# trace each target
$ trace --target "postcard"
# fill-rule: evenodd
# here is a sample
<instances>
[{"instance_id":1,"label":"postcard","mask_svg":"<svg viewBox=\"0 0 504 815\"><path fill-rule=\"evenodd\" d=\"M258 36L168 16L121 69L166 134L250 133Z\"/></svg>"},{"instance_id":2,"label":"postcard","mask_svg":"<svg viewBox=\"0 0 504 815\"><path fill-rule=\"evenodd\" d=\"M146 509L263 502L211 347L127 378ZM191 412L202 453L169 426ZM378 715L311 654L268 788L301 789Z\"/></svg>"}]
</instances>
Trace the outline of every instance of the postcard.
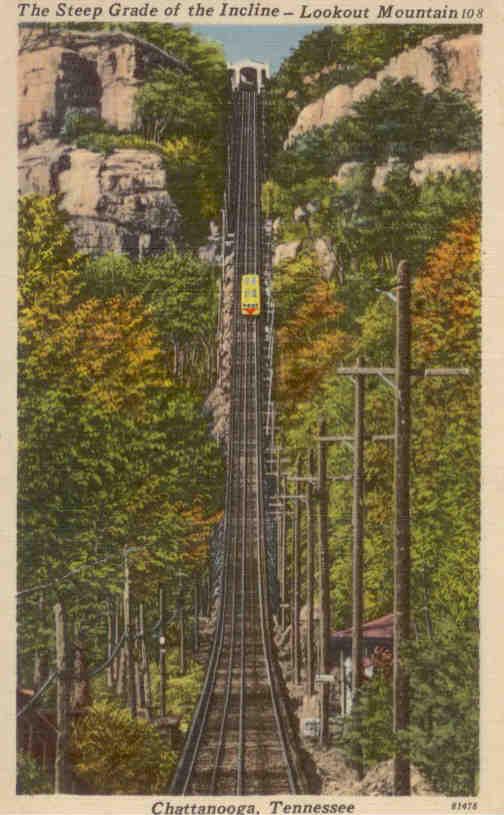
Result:
<instances>
[{"instance_id":1,"label":"postcard","mask_svg":"<svg viewBox=\"0 0 504 815\"><path fill-rule=\"evenodd\" d=\"M502 14L495 2L397 3L206 0L30 2L3 7L3 215L2 426L0 430L4 596L3 762L0 811L10 813L142 813L154 815L323 814L504 812L501 591L503 339L498 254L501 243Z\"/></svg>"}]
</instances>

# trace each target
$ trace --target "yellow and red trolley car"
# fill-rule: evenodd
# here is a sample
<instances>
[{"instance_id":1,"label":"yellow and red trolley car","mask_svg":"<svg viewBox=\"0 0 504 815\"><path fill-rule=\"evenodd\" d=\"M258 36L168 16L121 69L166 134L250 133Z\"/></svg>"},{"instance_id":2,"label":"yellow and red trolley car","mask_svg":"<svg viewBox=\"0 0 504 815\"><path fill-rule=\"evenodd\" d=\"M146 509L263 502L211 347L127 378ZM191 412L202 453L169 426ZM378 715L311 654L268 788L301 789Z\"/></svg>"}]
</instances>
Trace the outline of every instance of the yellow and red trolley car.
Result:
<instances>
[{"instance_id":1,"label":"yellow and red trolley car","mask_svg":"<svg viewBox=\"0 0 504 815\"><path fill-rule=\"evenodd\" d=\"M259 275L253 274L246 274L241 276L241 313L245 316L258 316L260 313L261 302L260 301L260 280Z\"/></svg>"}]
</instances>

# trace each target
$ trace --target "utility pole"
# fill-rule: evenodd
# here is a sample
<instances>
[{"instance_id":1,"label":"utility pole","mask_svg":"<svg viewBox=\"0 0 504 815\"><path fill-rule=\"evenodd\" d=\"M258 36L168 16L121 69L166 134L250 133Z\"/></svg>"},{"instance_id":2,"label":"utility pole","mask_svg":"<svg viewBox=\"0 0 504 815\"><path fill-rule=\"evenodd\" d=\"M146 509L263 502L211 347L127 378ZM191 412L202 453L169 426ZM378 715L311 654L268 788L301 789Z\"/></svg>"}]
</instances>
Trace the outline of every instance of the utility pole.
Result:
<instances>
[{"instance_id":1,"label":"utility pole","mask_svg":"<svg viewBox=\"0 0 504 815\"><path fill-rule=\"evenodd\" d=\"M307 601L306 642L306 692L310 697L314 694L313 650L314 630L313 598L314 592L314 516L313 493L313 482L315 478L315 460L314 451L310 449L308 463L308 479L306 487L307 522L306 531L306 579Z\"/></svg>"},{"instance_id":2,"label":"utility pole","mask_svg":"<svg viewBox=\"0 0 504 815\"><path fill-rule=\"evenodd\" d=\"M305 501L305 495L295 494L286 492L278 496L284 502L292 500L297 502L296 509L291 513L293 517L293 537L291 571L291 591L292 595L291 610L291 634L290 638L291 650L291 664L293 680L296 684L300 684L300 663L301 665L299 626L300 610L300 537L301 515L301 502ZM306 481L300 475L300 460L298 457L297 476L285 476L285 484L290 481Z\"/></svg>"},{"instance_id":3,"label":"utility pole","mask_svg":"<svg viewBox=\"0 0 504 815\"><path fill-rule=\"evenodd\" d=\"M116 597L114 604L114 616L113 621L114 625L113 630L113 645L116 646L120 637L120 610L121 602L119 597ZM113 683L116 684L118 678L122 651L122 647L112 662L112 673Z\"/></svg>"},{"instance_id":4,"label":"utility pole","mask_svg":"<svg viewBox=\"0 0 504 815\"><path fill-rule=\"evenodd\" d=\"M147 712L147 717L150 721L152 713L152 700L150 678L150 672L145 633L144 603L139 603L139 619L141 654L141 668L143 680L142 682L143 688L145 708Z\"/></svg>"},{"instance_id":5,"label":"utility pole","mask_svg":"<svg viewBox=\"0 0 504 815\"><path fill-rule=\"evenodd\" d=\"M320 608L320 624L319 645L320 661L319 670L321 674L327 675L329 668L330 610L329 583L328 523L327 455L327 443L321 438L319 440L318 477L319 527L319 586ZM329 688L327 682L321 682L320 687L320 731L319 738L321 746L327 746L329 741ZM326 420L321 420L319 424L319 436L323 438L326 434Z\"/></svg>"},{"instance_id":6,"label":"utility pole","mask_svg":"<svg viewBox=\"0 0 504 815\"><path fill-rule=\"evenodd\" d=\"M57 720L57 730L55 764L54 789L55 794L71 793L69 759L70 725L70 705L71 683L69 666L70 662L68 648L66 613L62 602L57 602L54 607L56 648L57 690L56 712Z\"/></svg>"},{"instance_id":7,"label":"utility pole","mask_svg":"<svg viewBox=\"0 0 504 815\"><path fill-rule=\"evenodd\" d=\"M145 696L143 679L144 679L141 661L141 647L142 649L140 622L138 613L136 613L134 621L134 625L136 648L136 657L134 664L135 691L136 697L137 708L141 708L145 709Z\"/></svg>"},{"instance_id":8,"label":"utility pole","mask_svg":"<svg viewBox=\"0 0 504 815\"><path fill-rule=\"evenodd\" d=\"M135 687L134 664L133 637L130 590L130 577L128 555L128 547L124 546L124 595L123 599L124 607L124 621L126 633L127 675L127 696L128 704L132 717L136 716L137 709Z\"/></svg>"},{"instance_id":9,"label":"utility pole","mask_svg":"<svg viewBox=\"0 0 504 815\"><path fill-rule=\"evenodd\" d=\"M404 645L410 638L410 495L409 485L411 413L410 400L411 383L410 378L411 319L410 314L410 280L408 264L403 260L398 267L398 281L396 307L397 320L396 339L395 441L395 504L394 527L394 646L393 685L393 724L395 736L401 737L409 726L409 678L402 653ZM411 795L409 755L400 747L394 757L394 791L396 795Z\"/></svg>"},{"instance_id":10,"label":"utility pole","mask_svg":"<svg viewBox=\"0 0 504 815\"><path fill-rule=\"evenodd\" d=\"M280 621L280 605L282 601L281 596L281 568L280 564L281 550L281 540L282 524L281 515L277 513L275 526L276 532L276 572L279 600L279 605L278 610L279 614L278 618ZM281 447L279 443L276 450L275 475L275 494L279 494L281 490L281 484L280 480L281 470L281 464L280 460L281 454ZM271 462L271 467L273 464L273 459Z\"/></svg>"},{"instance_id":11,"label":"utility pole","mask_svg":"<svg viewBox=\"0 0 504 815\"><path fill-rule=\"evenodd\" d=\"M46 637L44 637L44 641L42 646L38 643L37 649L35 653L35 661L33 677L33 688L35 692L40 688L46 679L49 672L48 655ZM38 598L38 623L41 624L44 619L44 598L42 592ZM21 684L20 680L18 679L19 684Z\"/></svg>"},{"instance_id":12,"label":"utility pole","mask_svg":"<svg viewBox=\"0 0 504 815\"><path fill-rule=\"evenodd\" d=\"M159 661L160 683L160 689L159 712L160 717L166 716L165 703L166 677L166 650L165 627L165 595L164 588L160 586L159 593L159 611L160 617L159 640Z\"/></svg>"},{"instance_id":13,"label":"utility pole","mask_svg":"<svg viewBox=\"0 0 504 815\"><path fill-rule=\"evenodd\" d=\"M292 657L293 679L294 683L299 685L301 681L300 656L300 638L299 634L300 620L300 543L301 521L301 501L297 499L295 507L293 523L293 539L292 572L293 576L292 585L293 596L292 597ZM301 459L298 455L296 462L296 474L297 478L301 478Z\"/></svg>"},{"instance_id":14,"label":"utility pole","mask_svg":"<svg viewBox=\"0 0 504 815\"><path fill-rule=\"evenodd\" d=\"M199 607L200 603L199 592L199 577L195 577L193 591L193 611L194 615L193 640L193 650L194 654L197 654L199 650Z\"/></svg>"},{"instance_id":15,"label":"utility pole","mask_svg":"<svg viewBox=\"0 0 504 815\"><path fill-rule=\"evenodd\" d=\"M288 563L287 526L287 508L286 499L283 498L281 522L281 626L282 630L286 630L287 624L288 592L287 585ZM286 479L284 475L283 480L283 494L286 494Z\"/></svg>"},{"instance_id":16,"label":"utility pole","mask_svg":"<svg viewBox=\"0 0 504 815\"><path fill-rule=\"evenodd\" d=\"M113 617L110 599L107 603L107 658L110 659L113 649ZM113 666L112 661L107 668L107 687L110 689L113 685Z\"/></svg>"},{"instance_id":17,"label":"utility pole","mask_svg":"<svg viewBox=\"0 0 504 815\"><path fill-rule=\"evenodd\" d=\"M363 548L364 526L364 417L365 395L365 378L357 375L354 386L354 429L353 452L353 538L352 561L352 700L357 701L362 678L362 626L363 604ZM353 763L359 779L363 776L362 756L360 750ZM362 362L358 358L356 366L361 367Z\"/></svg>"},{"instance_id":18,"label":"utility pole","mask_svg":"<svg viewBox=\"0 0 504 815\"><path fill-rule=\"evenodd\" d=\"M181 675L185 675L187 666L186 665L185 636L185 622L184 607L182 597L181 595L178 602L179 604L179 669Z\"/></svg>"},{"instance_id":19,"label":"utility pole","mask_svg":"<svg viewBox=\"0 0 504 815\"><path fill-rule=\"evenodd\" d=\"M395 367L368 367L339 368L338 373L359 379L369 375L376 375L386 382L393 391L395 400L395 431L394 516L394 640L393 663L393 721L394 733L399 736L404 735L409 723L409 679L402 652L410 637L410 494L409 486L411 415L411 380L431 377L469 375L469 368L459 368L411 369L411 357L410 271L407 262L403 260L399 263L397 271L397 295L385 292L396 304L396 350ZM410 795L410 762L408 752L403 748L399 747L394 758L394 795ZM388 440L389 436L374 436L372 440Z\"/></svg>"}]
</instances>

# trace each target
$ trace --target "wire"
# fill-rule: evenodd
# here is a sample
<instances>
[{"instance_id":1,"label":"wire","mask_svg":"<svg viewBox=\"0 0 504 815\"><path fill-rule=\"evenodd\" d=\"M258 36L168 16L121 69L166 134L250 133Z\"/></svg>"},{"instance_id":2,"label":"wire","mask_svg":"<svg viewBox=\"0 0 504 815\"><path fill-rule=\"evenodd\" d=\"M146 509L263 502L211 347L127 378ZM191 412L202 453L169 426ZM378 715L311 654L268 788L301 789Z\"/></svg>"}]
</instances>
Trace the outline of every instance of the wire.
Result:
<instances>
[{"instance_id":1,"label":"wire","mask_svg":"<svg viewBox=\"0 0 504 815\"><path fill-rule=\"evenodd\" d=\"M35 703L42 695L45 691L52 683L58 675L58 671L54 671L46 680L39 690L35 694L23 709L17 713L17 718L21 718Z\"/></svg>"},{"instance_id":2,"label":"wire","mask_svg":"<svg viewBox=\"0 0 504 815\"><path fill-rule=\"evenodd\" d=\"M83 674L78 676L74 674L70 675L72 679L81 681L90 679L102 672L106 668L108 667L116 655L126 638L126 631L124 631L108 658L99 666ZM137 634L137 638L141 636Z\"/></svg>"},{"instance_id":3,"label":"wire","mask_svg":"<svg viewBox=\"0 0 504 815\"><path fill-rule=\"evenodd\" d=\"M81 572L85 569L92 566L96 566L97 563L109 563L112 558L101 558L95 554L93 562L87 562L78 567L69 571L64 575L49 582L28 588L20 591L15 594L16 599L24 597L30 594L44 590L64 581ZM107 575L107 580L110 578Z\"/></svg>"}]
</instances>

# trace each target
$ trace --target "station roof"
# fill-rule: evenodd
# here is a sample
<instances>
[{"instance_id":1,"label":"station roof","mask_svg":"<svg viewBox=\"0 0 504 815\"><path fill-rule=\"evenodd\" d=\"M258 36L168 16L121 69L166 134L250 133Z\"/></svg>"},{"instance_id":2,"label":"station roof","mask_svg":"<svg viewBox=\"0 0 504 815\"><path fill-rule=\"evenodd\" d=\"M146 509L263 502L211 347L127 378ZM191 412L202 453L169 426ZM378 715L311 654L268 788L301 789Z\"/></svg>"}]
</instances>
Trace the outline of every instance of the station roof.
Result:
<instances>
[{"instance_id":1,"label":"station roof","mask_svg":"<svg viewBox=\"0 0 504 815\"><path fill-rule=\"evenodd\" d=\"M229 62L226 66L230 69L237 69L246 67L250 67L258 69L264 69L269 70L269 66L268 63L261 62L249 59L244 59L233 62Z\"/></svg>"},{"instance_id":2,"label":"station roof","mask_svg":"<svg viewBox=\"0 0 504 815\"><path fill-rule=\"evenodd\" d=\"M368 639L377 640L393 640L393 627L394 615L391 613L375 619L363 624L362 629L362 636L364 640ZM352 637L352 627L331 632L331 640L334 644Z\"/></svg>"}]
</instances>

